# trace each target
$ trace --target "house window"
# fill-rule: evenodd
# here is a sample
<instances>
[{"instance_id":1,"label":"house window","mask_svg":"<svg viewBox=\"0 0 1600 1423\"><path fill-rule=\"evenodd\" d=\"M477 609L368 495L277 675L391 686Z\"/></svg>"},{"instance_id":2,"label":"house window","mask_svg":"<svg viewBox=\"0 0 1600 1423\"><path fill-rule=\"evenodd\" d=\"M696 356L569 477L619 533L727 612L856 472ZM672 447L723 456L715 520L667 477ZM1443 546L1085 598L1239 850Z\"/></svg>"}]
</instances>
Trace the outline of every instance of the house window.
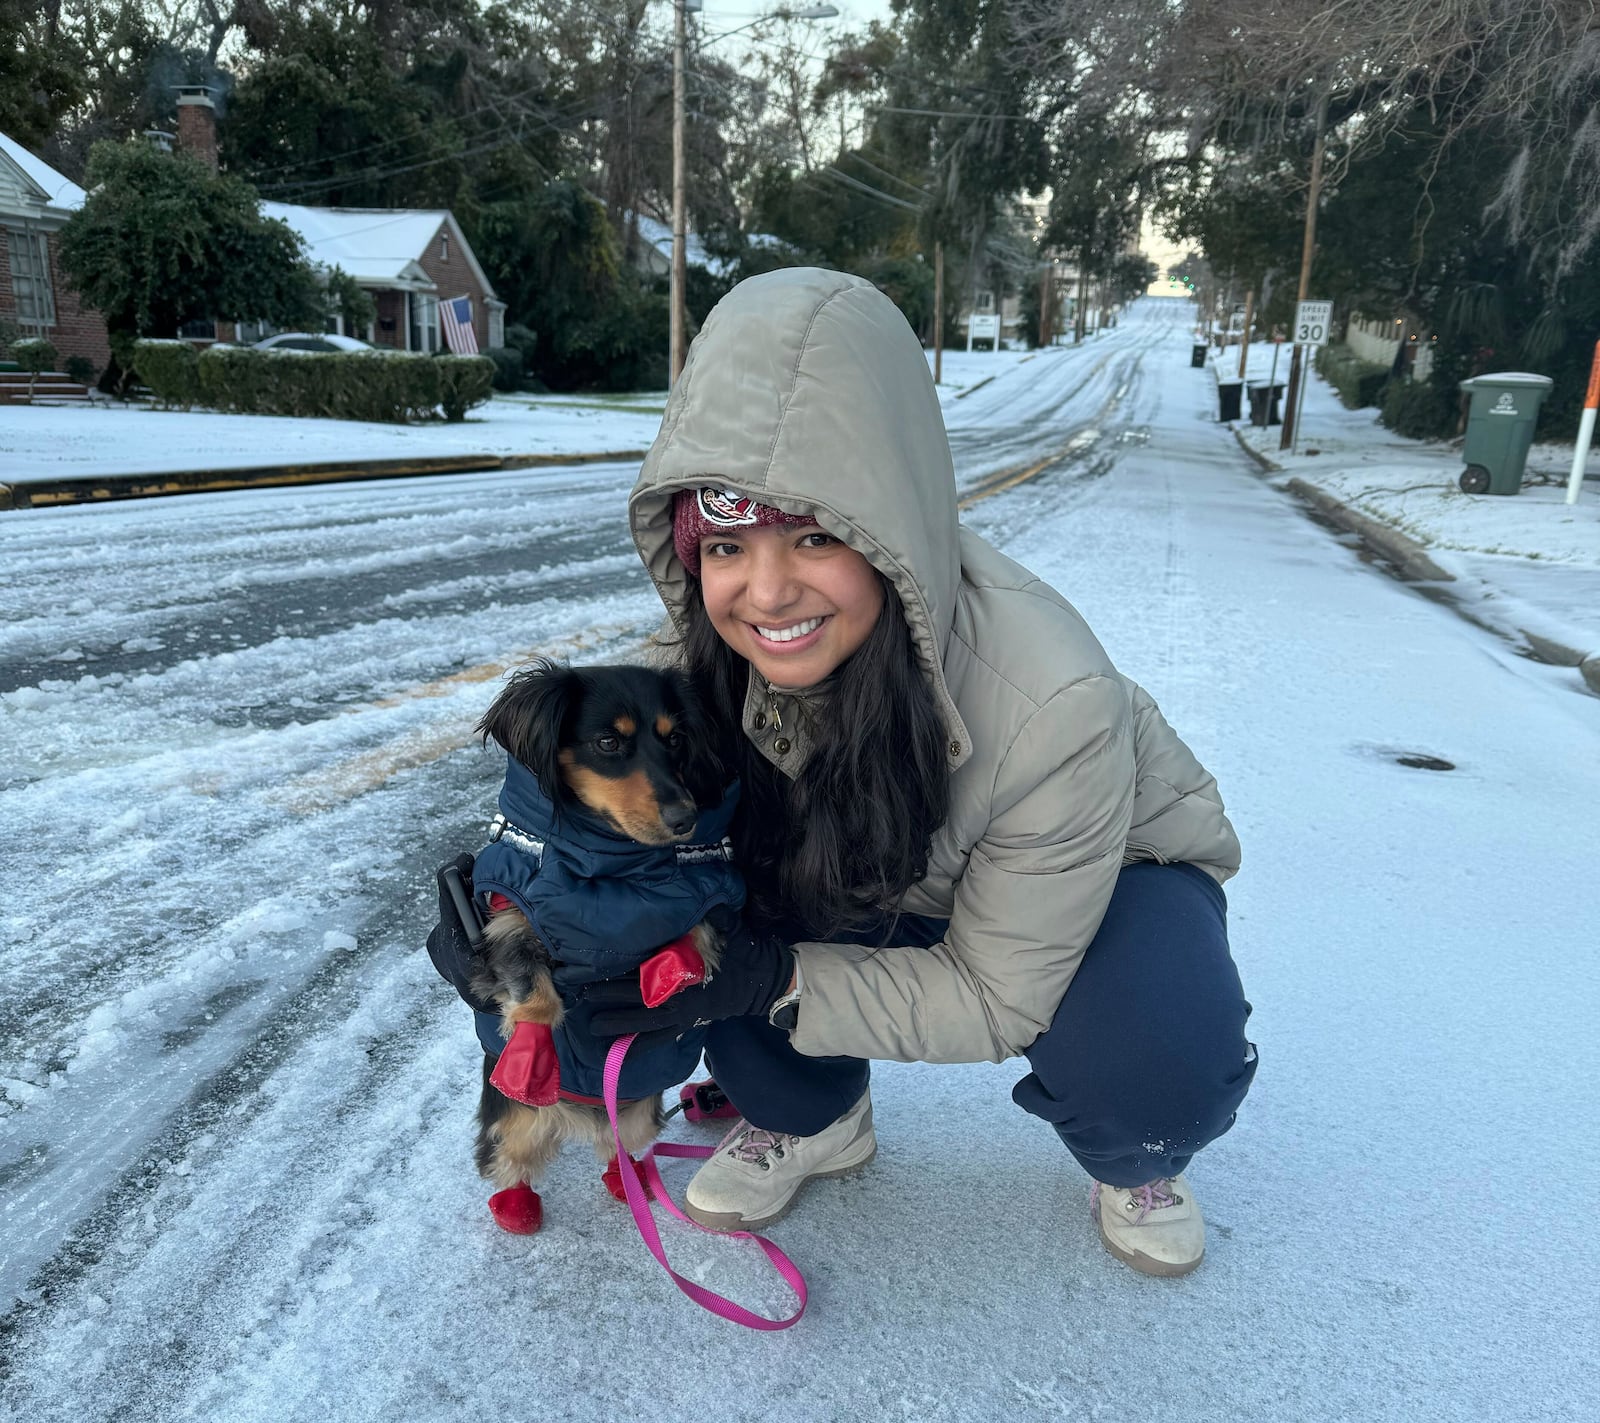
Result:
<instances>
[{"instance_id":1,"label":"house window","mask_svg":"<svg viewBox=\"0 0 1600 1423\"><path fill-rule=\"evenodd\" d=\"M23 325L41 328L55 325L56 316L50 276L47 240L44 234L13 230L10 234L10 261L17 318Z\"/></svg>"},{"instance_id":2,"label":"house window","mask_svg":"<svg viewBox=\"0 0 1600 1423\"><path fill-rule=\"evenodd\" d=\"M431 353L439 351L438 297L423 293L411 293L409 299L410 312L408 349Z\"/></svg>"},{"instance_id":3,"label":"house window","mask_svg":"<svg viewBox=\"0 0 1600 1423\"><path fill-rule=\"evenodd\" d=\"M449 232L447 230L441 231L440 238L440 261L447 263L449 260Z\"/></svg>"},{"instance_id":4,"label":"house window","mask_svg":"<svg viewBox=\"0 0 1600 1423\"><path fill-rule=\"evenodd\" d=\"M976 310L981 313L988 313L994 310L994 295L992 291L984 290L977 294Z\"/></svg>"}]
</instances>

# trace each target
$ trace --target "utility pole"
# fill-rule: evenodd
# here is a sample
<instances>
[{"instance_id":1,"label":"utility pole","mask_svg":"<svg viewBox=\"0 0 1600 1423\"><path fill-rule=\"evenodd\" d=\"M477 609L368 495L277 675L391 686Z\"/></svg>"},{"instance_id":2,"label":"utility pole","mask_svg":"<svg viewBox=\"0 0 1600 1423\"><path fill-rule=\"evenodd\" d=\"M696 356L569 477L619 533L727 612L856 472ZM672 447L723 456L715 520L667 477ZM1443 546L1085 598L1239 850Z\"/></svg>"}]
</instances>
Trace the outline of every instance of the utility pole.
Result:
<instances>
[{"instance_id":1,"label":"utility pole","mask_svg":"<svg viewBox=\"0 0 1600 1423\"><path fill-rule=\"evenodd\" d=\"M1328 107L1328 88L1325 83L1318 105L1315 136L1304 229L1302 260L1296 303L1308 300L1309 283L1315 245L1315 233L1321 181ZM1285 406L1285 416L1280 441L1280 450L1292 449L1297 421L1297 397L1304 374L1302 370L1302 347L1296 342L1293 350Z\"/></svg>"},{"instance_id":2,"label":"utility pole","mask_svg":"<svg viewBox=\"0 0 1600 1423\"><path fill-rule=\"evenodd\" d=\"M1240 381L1246 378L1255 293L1254 286L1247 293L1238 375Z\"/></svg>"},{"instance_id":3,"label":"utility pole","mask_svg":"<svg viewBox=\"0 0 1600 1423\"><path fill-rule=\"evenodd\" d=\"M934 346L934 381L937 386L940 382L942 375L942 347L944 268L943 249L942 241L935 241L935 304L933 336Z\"/></svg>"},{"instance_id":4,"label":"utility pole","mask_svg":"<svg viewBox=\"0 0 1600 1423\"><path fill-rule=\"evenodd\" d=\"M1038 346L1043 347L1049 344L1052 324L1051 302L1053 265L1047 256L1041 277L1040 302L1040 317L1038 339Z\"/></svg>"},{"instance_id":5,"label":"utility pole","mask_svg":"<svg viewBox=\"0 0 1600 1423\"><path fill-rule=\"evenodd\" d=\"M702 11L702 0L671 0L674 13L672 132L673 192L672 215L672 249L670 275L669 364L670 383L675 385L686 360L688 346L686 300L687 234L685 134L686 108L685 73L688 11ZM761 16L750 23L701 41L708 43L773 20L812 20L832 18L840 13L833 4L821 3L796 9L782 8Z\"/></svg>"},{"instance_id":6,"label":"utility pole","mask_svg":"<svg viewBox=\"0 0 1600 1423\"><path fill-rule=\"evenodd\" d=\"M686 356L687 328L685 303L686 267L685 83L686 0L672 0L674 13L672 158L673 162L673 234L670 285L669 383L675 385L682 371Z\"/></svg>"}]
</instances>

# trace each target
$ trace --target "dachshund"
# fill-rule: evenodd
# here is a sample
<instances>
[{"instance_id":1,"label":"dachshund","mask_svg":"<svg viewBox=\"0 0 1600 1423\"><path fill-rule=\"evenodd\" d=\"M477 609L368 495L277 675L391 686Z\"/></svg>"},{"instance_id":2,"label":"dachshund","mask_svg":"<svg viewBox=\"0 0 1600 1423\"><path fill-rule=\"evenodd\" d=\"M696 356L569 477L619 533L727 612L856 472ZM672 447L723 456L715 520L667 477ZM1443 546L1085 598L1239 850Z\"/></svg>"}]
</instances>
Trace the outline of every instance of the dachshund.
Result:
<instances>
[{"instance_id":1,"label":"dachshund","mask_svg":"<svg viewBox=\"0 0 1600 1423\"><path fill-rule=\"evenodd\" d=\"M581 983L636 970L668 940L694 948L709 977L744 896L723 832L735 800L712 726L685 673L630 665L569 667L543 659L515 673L474 730L506 751L511 761L491 843L474 867L475 899L490 909L472 990L498 1007L507 1063L524 1041L544 1044L543 1091L511 1088L499 1062L486 1056L478 1118L476 1166L499 1190L489 1205L503 1228L527 1234L539 1228L543 1212L533 1188L565 1140L589 1141L604 1165L606 1187L621 1199L613 1138L600 1097L596 1067L607 1044L582 1040ZM618 1135L629 1154L645 1150L665 1124L658 1093L692 1071L700 1044L693 1040L675 1048L662 1066L672 1080L646 1084L646 1094L620 1107ZM564 1059L557 1089L555 1033L563 1034ZM539 1029L517 1037L519 1023Z\"/></svg>"}]
</instances>

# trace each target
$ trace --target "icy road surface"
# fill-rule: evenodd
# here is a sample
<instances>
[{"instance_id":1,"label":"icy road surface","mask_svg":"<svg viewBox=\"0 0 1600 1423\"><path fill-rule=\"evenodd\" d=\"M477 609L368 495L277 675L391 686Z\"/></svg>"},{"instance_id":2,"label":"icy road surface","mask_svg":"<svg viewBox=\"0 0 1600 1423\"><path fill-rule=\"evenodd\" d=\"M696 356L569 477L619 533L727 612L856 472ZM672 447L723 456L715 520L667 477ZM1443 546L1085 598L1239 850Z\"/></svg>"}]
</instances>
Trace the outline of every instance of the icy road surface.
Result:
<instances>
[{"instance_id":1,"label":"icy road surface","mask_svg":"<svg viewBox=\"0 0 1600 1423\"><path fill-rule=\"evenodd\" d=\"M1191 1168L1211 1229L1204 1269L1182 1282L1139 1278L1103 1253L1086 1215L1087 1183L1049 1130L1008 1102L1022 1065L883 1065L874 1074L880 1157L861 1178L819 1184L774 1234L809 1276L813 1303L794 1331L759 1337L703 1314L671 1287L584 1155L569 1151L545 1182L546 1231L524 1240L494 1229L469 1158L479 1058L468 1015L422 953L437 860L480 842L501 769L469 736L503 669L534 653L623 656L658 622L659 608L626 538L622 466L264 491L0 515L0 1417L19 1420L897 1419L1546 1420L1590 1408L1600 1237L1587 1224L1600 1155L1590 1062L1599 1007L1595 897L1600 707L1566 672L1519 660L1506 645L1374 570L1270 487L1213 418L1210 374L1188 369L1187 306L1151 301L1086 346L997 363L997 380L945 405L971 523L1071 596L1217 775L1246 848L1229 900L1263 1068L1237 1127ZM776 1314L787 1296L750 1251L664 1222L668 1248L685 1274ZM1418 752L1455 765L1442 773L1398 764Z\"/></svg>"}]
</instances>

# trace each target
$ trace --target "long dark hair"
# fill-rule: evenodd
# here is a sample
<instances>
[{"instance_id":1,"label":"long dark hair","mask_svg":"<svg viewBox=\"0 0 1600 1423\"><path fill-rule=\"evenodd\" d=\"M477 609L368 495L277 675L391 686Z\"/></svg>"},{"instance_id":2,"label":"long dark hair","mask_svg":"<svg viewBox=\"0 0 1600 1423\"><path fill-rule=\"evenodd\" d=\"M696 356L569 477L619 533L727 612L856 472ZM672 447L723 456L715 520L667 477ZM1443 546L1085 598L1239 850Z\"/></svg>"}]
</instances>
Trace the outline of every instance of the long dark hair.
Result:
<instances>
[{"instance_id":1,"label":"long dark hair","mask_svg":"<svg viewBox=\"0 0 1600 1423\"><path fill-rule=\"evenodd\" d=\"M745 788L732 831L736 855L750 894L749 916L757 925L798 924L817 939L870 920L896 906L904 892L926 874L933 835L948 817L949 791L945 728L917 655L898 594L889 580L877 574L884 593L882 611L863 645L837 669L808 726L809 758L794 781L775 768L745 736L741 723L751 666L724 643L706 614L697 581L690 580L683 650L686 670L716 721Z\"/></svg>"}]
</instances>

